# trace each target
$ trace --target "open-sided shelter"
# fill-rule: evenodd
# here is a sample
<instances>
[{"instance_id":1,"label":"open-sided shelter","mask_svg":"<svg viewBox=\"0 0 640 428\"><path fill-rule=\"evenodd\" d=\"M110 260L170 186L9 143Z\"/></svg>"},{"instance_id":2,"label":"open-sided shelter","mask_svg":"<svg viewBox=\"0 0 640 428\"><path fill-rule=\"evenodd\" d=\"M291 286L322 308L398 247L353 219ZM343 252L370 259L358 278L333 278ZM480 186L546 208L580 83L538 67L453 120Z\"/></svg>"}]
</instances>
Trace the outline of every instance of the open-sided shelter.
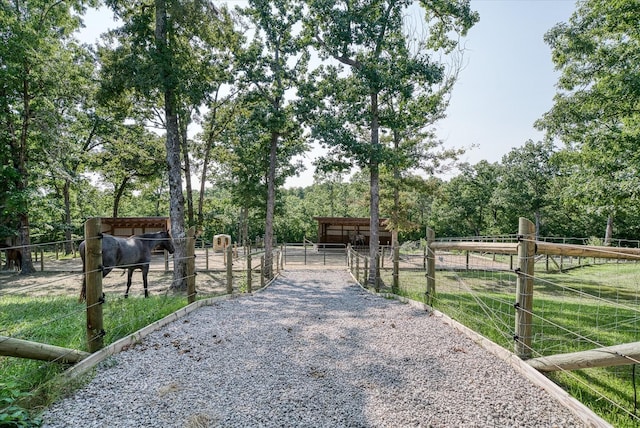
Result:
<instances>
[{"instance_id":1,"label":"open-sided shelter","mask_svg":"<svg viewBox=\"0 0 640 428\"><path fill-rule=\"evenodd\" d=\"M370 218L330 217L313 217L318 223L318 243L339 244L345 244L349 243L353 244L368 245L370 241ZM391 245L391 232L386 229L386 218L380 219L379 234L379 241L380 245Z\"/></svg>"},{"instance_id":2,"label":"open-sided shelter","mask_svg":"<svg viewBox=\"0 0 640 428\"><path fill-rule=\"evenodd\" d=\"M170 217L119 217L115 218L111 217L102 217L101 222L102 232L115 236L124 237L146 233L150 233L170 230Z\"/></svg>"}]
</instances>

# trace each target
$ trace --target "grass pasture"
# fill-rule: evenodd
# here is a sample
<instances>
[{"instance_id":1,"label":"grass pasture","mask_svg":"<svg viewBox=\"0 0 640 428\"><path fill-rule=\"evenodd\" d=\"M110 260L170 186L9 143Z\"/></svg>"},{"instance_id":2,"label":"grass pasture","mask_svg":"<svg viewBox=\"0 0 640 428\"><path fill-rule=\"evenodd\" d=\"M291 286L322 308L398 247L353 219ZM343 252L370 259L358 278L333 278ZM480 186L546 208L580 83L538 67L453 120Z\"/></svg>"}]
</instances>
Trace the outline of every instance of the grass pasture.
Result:
<instances>
[{"instance_id":1,"label":"grass pasture","mask_svg":"<svg viewBox=\"0 0 640 428\"><path fill-rule=\"evenodd\" d=\"M580 266L561 273L547 273L544 267L536 265L534 286L533 329L532 345L534 357L579 351L640 341L640 263L611 263ZM508 270L459 270L436 270L436 293L434 307L509 350L514 349L516 275ZM636 415L638 382L633 365L600 368L550 373L549 377L616 427L638 427L640 420ZM399 277L400 293L415 300L424 301L426 286L425 272L421 270L401 270ZM391 284L391 271L385 271L382 276L386 284Z\"/></svg>"},{"instance_id":2,"label":"grass pasture","mask_svg":"<svg viewBox=\"0 0 640 428\"><path fill-rule=\"evenodd\" d=\"M87 351L86 336L86 304L77 302L82 278L78 259L55 259L47 257L45 266L51 269L25 276L6 271L0 272L0 336L4 336L49 344L77 350ZM159 266L149 272L150 298L144 299L140 272L135 272L130 298L123 299L126 277L118 269L103 279L103 290L107 296L103 308L104 345L108 345L174 312L187 304L186 295L167 292L172 278L172 273L163 272L162 260L157 260ZM14 424L6 425L9 412L17 415L26 408L33 411L45 406L62 393L55 377L70 366L63 364L0 356L0 426L30 426ZM226 273L217 271L202 271L197 278L198 299L224 294L226 289ZM246 273L234 271L234 290L242 292L246 287Z\"/></svg>"},{"instance_id":3,"label":"grass pasture","mask_svg":"<svg viewBox=\"0 0 640 428\"><path fill-rule=\"evenodd\" d=\"M85 305L78 303L76 296L32 297L23 295L3 297L0 303L0 317L1 335L86 351ZM20 392L21 406L33 409L46 405L57 397L59 386L51 382L69 365L25 359L8 357L0 357L0 395L3 399L17 394L11 390ZM147 299L137 297L128 299L113 295L107 295L104 313L105 345L112 343L185 306L187 300L181 296L154 296ZM0 414L4 411L0 405Z\"/></svg>"}]
</instances>

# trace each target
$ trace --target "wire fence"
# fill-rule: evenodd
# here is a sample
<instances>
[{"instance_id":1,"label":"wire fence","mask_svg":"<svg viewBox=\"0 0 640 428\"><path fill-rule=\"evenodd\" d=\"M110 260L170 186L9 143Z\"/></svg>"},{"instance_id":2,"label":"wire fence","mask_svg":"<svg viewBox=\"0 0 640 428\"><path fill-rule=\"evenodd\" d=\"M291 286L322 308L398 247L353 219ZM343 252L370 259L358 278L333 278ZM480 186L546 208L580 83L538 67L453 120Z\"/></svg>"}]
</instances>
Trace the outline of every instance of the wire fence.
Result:
<instances>
[{"instance_id":1,"label":"wire fence","mask_svg":"<svg viewBox=\"0 0 640 428\"><path fill-rule=\"evenodd\" d=\"M533 281L532 309L527 311L531 318L531 344L527 345L532 357L531 365L542 370L554 381L615 426L637 426L640 421L637 413L636 365L640 356L640 282L640 257L622 251L634 245L624 244L620 247L606 247L601 254L607 257L538 254L534 256L534 272L529 279ZM404 244L398 250L397 269L394 270L392 252L380 260L380 291L391 291L395 280L398 285L397 293L427 303L512 352L521 341L517 336L516 319L518 315L518 277L527 276L519 271L517 254L483 251L431 251L424 241ZM519 236L508 236L475 238L466 242L463 238L437 240L452 243L475 242L515 249L519 243ZM354 275L362 284L366 283L365 265L370 266L368 256L354 252L350 267ZM602 367L581 368L593 364L591 356L579 354L575 360L566 356L588 350L607 355ZM435 261L435 271L428 272L428 253ZM435 279L435 293L428 293L429 277ZM548 356L560 356L560 360L547 361ZM546 243L554 240L541 238Z\"/></svg>"},{"instance_id":2,"label":"wire fence","mask_svg":"<svg viewBox=\"0 0 640 428\"><path fill-rule=\"evenodd\" d=\"M617 252L616 248L635 248L634 244L618 241L619 247L607 247L607 257L536 254L533 276L532 337L530 348L533 359L638 342L640 283L640 265L627 253ZM396 283L400 294L428 303L507 349L514 349L518 275L518 255L497 251L431 251L426 240L403 243L396 253L391 247L382 247L378 261L380 291L391 291ZM32 275L23 276L12 270L0 271L0 341L23 340L55 345L70 350L51 362L0 357L0 398L8 395L17 387L24 392L39 389L67 366L59 363L74 352L87 352L86 306L77 302L84 274L79 256L63 255L55 248L64 248L65 241L32 246L32 253L42 268ZM111 343L185 306L187 296L172 291L174 256L153 253L149 266L149 299L144 299L139 277L134 274L131 299L124 299L125 279L116 270L103 279L104 302L99 302L104 312L105 344ZM547 375L616 426L636 426L640 420L637 416L635 354L622 354L628 360L624 365L573 370L558 367ZM224 294L254 291L265 284L264 251L234 246L217 253L208 246L200 245L192 253L198 299ZM365 284L371 263L366 248L347 248L343 246L325 246L306 242L282 244L276 247L272 271L282 268L322 268L348 265L360 282ZM474 237L469 241L459 238L448 240L453 243L475 242L516 248L520 239L515 234L492 237ZM429 293L428 280L436 279L435 292ZM435 268L429 272L429 257L433 258ZM552 242L558 239L540 238L540 242Z\"/></svg>"},{"instance_id":3,"label":"wire fence","mask_svg":"<svg viewBox=\"0 0 640 428\"><path fill-rule=\"evenodd\" d=\"M87 334L87 314L89 309L100 306L104 320L103 333L99 338L106 346L186 306L189 298L184 291L172 290L172 284L190 276L196 278L196 299L203 299L230 293L254 291L265 285L263 251L235 247L228 252L218 253L207 247L193 248L193 253L181 259L194 262L194 270L181 278L174 278L173 267L177 259L166 253L152 253L148 274L150 298L145 300L140 273L134 272L130 298L124 298L126 280L123 276L129 265L120 265L102 280L104 298L89 307L78 301L84 278L83 264L78 252L64 255L57 249L64 248L65 241L30 246L30 252L40 265L33 274L23 275L13 267L0 270L0 415L9 410L16 400L28 403L29 407L47 403L56 389L50 384L57 375L74 363L86 357L91 346L89 341L98 340ZM6 268L6 250L11 249L25 250L20 247L0 248L3 260L2 266ZM273 272L278 271L281 258L276 248ZM16 349L27 358L18 358L12 354ZM78 247L79 242L74 241L74 248ZM33 346L35 355L29 355Z\"/></svg>"}]
</instances>

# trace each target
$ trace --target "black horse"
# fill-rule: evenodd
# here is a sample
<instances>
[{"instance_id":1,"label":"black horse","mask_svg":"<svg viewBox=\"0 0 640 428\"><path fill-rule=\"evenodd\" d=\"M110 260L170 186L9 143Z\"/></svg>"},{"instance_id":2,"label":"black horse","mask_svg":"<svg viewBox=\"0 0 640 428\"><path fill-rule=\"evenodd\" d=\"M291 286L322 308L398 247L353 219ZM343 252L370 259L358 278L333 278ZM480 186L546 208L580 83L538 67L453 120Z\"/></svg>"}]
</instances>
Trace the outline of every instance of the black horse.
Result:
<instances>
[{"instance_id":1,"label":"black horse","mask_svg":"<svg viewBox=\"0 0 640 428\"><path fill-rule=\"evenodd\" d=\"M151 256L151 251L157 248L165 250L172 254L174 251L171 235L167 232L163 231L162 232L150 233L132 236L128 238L115 237L107 234L102 234L102 262L103 266L102 277L106 277L114 268L128 269L127 287L124 297L128 297L133 271L137 269L141 269L143 280L145 297L148 297L148 283L147 278ZM84 241L79 245L79 250L83 264L83 272L85 272L85 243ZM86 274L83 278L83 284L80 296L80 303L86 299Z\"/></svg>"}]
</instances>

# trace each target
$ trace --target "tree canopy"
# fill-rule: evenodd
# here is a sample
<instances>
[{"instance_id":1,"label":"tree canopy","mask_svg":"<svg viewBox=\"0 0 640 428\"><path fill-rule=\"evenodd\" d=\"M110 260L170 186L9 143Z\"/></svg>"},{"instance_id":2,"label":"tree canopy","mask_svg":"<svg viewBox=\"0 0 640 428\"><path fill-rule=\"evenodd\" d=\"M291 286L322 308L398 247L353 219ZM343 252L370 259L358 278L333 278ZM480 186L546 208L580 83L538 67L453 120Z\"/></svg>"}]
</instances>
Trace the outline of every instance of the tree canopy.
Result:
<instances>
[{"instance_id":1,"label":"tree canopy","mask_svg":"<svg viewBox=\"0 0 640 428\"><path fill-rule=\"evenodd\" d=\"M250 0L246 7L233 10L200 0L106 1L120 23L94 46L83 45L74 38L86 7L96 7L98 2L5 2L0 7L0 177L0 237L10 244L28 247L33 241L64 240L70 253L72 241L82 235L82 222L89 216L171 216L174 236L180 240L187 226L195 225L205 238L225 232L241 243L260 237L268 242L318 238L313 216L370 217L373 225L385 217L399 240L423 238L425 227L434 228L439 236L513 234L520 215L537 220L540 236L598 237L608 241L618 237L640 239L639 174L640 10L636 1L580 0L571 19L550 29L545 37L560 75L553 106L535 124L547 134L542 141L513 141L514 149L496 163L456 164L460 149L445 150L433 127L445 115L458 71L443 60L479 18L465 0L376 0L338 1ZM314 185L284 188L301 169L301 160L313 146L324 146L324 155L316 164ZM420 31L407 27L406 14L422 16ZM376 238L368 253L374 258L378 251ZM176 288L184 277L177 266ZM453 164L457 172L440 173Z\"/></svg>"}]
</instances>

